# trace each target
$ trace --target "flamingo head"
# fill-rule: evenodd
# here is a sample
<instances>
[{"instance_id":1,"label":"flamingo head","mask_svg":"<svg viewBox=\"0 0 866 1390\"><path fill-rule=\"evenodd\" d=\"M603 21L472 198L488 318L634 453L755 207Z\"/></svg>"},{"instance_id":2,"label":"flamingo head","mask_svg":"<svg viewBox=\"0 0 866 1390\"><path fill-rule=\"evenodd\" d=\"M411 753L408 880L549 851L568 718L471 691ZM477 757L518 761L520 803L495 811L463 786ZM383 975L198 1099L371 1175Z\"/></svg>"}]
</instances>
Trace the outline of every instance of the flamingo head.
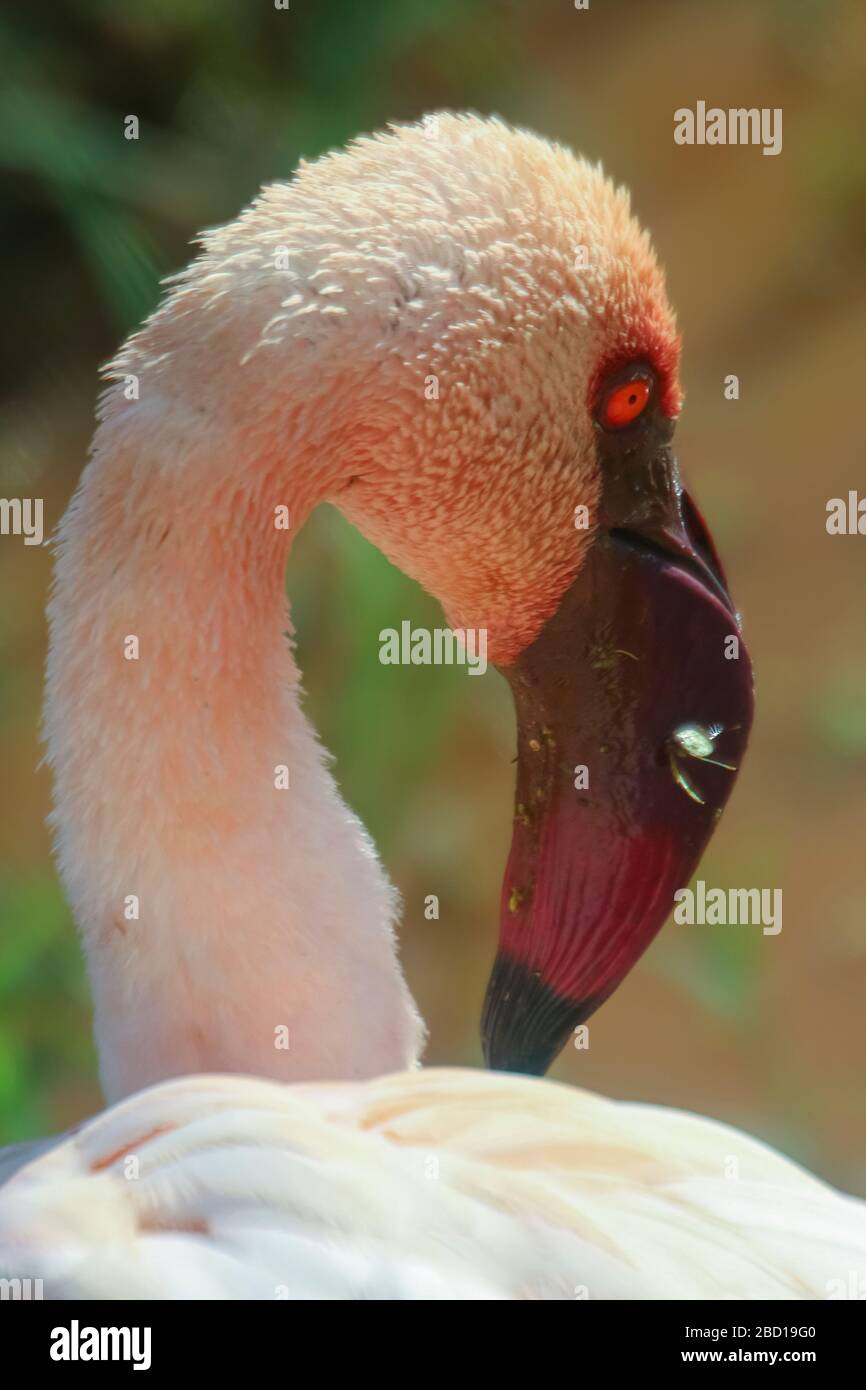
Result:
<instances>
[{"instance_id":1,"label":"flamingo head","mask_svg":"<svg viewBox=\"0 0 866 1390\"><path fill-rule=\"evenodd\" d=\"M679 343L660 271L648 239L631 217L626 192L612 188L599 170L536 138L485 125L452 151L455 185L474 176L486 193L482 245L470 246L478 282L459 297L464 313L478 297L488 318L479 350L476 323L472 355L465 353L465 318L441 365L460 405L443 413L417 467L446 488L417 530L427 541L401 560L439 594L455 626L484 626L516 705L518 752L513 838L501 893L499 948L483 1007L482 1036L486 1060L492 1067L543 1074L572 1033L616 988L670 914L676 890L688 884L727 801L744 753L752 719L752 671L722 564L698 507L683 485L673 445L680 398L677 376Z\"/></svg>"},{"instance_id":2,"label":"flamingo head","mask_svg":"<svg viewBox=\"0 0 866 1390\"><path fill-rule=\"evenodd\" d=\"M670 914L676 889L686 886L722 812L742 759L752 718L752 672L722 564L697 506L683 486L674 449L679 343L653 248L631 216L627 194L567 151L494 122L444 116L396 137L407 166L399 199L426 198L423 218L411 207L403 219L418 238L403 319L416 307L414 334L398 340L401 363L417 372L412 408L389 426L401 465L380 448L378 470L356 478L339 499L393 558L441 598L453 626L486 629L490 652L513 689L518 725L517 782L512 844L502 887L499 948L483 1009L482 1036L489 1066L543 1074L571 1034L614 990Z\"/></svg>"},{"instance_id":3,"label":"flamingo head","mask_svg":"<svg viewBox=\"0 0 866 1390\"><path fill-rule=\"evenodd\" d=\"M393 560L441 600L451 626L485 631L488 652L512 686L517 712L517 784L512 843L503 884L499 950L483 1009L483 1043L490 1066L543 1073L571 1034L614 990L657 932L697 865L734 783L752 718L752 672L721 562L700 512L683 485L674 451L680 345L655 252L630 212L628 194L568 150L493 120L444 114L361 141L302 168L290 185L274 185L236 224L206 236L204 253L170 305L132 345L173 383L186 371L186 396L201 395L224 357L227 375L201 405L228 460L253 446L283 471L288 440L296 475L311 480L310 499L330 498ZM188 345L187 321L200 306L200 355L165 351L173 319ZM213 450L202 448L196 486L211 482ZM263 489L271 474L255 465Z\"/></svg>"}]
</instances>

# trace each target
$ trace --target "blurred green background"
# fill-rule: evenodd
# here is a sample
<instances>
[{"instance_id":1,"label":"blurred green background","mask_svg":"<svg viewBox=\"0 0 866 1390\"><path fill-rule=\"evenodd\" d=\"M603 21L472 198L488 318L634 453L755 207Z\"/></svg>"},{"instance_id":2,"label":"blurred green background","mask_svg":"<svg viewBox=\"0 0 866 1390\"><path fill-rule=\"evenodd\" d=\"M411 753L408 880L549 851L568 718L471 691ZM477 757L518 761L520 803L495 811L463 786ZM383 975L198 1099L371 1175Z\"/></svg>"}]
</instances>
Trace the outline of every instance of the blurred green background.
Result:
<instances>
[{"instance_id":1,"label":"blurred green background","mask_svg":"<svg viewBox=\"0 0 866 1390\"><path fill-rule=\"evenodd\" d=\"M784 888L784 931L774 938L749 928L666 928L632 976L592 1023L590 1051L563 1055L555 1075L614 1094L691 1107L750 1128L849 1189L866 1193L864 1070L866 963L866 539L825 535L825 501L865 482L866 420L866 6L842 0L632 3L597 0L582 14L567 0L364 0L292 0L287 12L267 0L78 0L44 7L6 5L0 26L3 310L0 496L42 496L53 529L85 460L100 363L157 301L159 277L185 264L194 232L234 216L261 185L356 133L442 107L492 111L573 145L631 186L638 215L652 228L684 332L687 408L678 433L680 458L712 524L743 612L758 679L758 715L749 756L729 811L700 871L709 884ZM439 621L436 606L326 508L302 534L288 574L311 713L336 756L339 784L369 826L404 899L403 952L410 981L431 1028L430 1062L477 1062L479 1006L495 941L499 883L510 833L513 728L509 694L497 675L474 681L457 669L382 668L377 659L380 627ZM72 924L54 875L45 823L51 788L40 763L39 713L50 553L5 538L0 555L0 1142L59 1128L99 1106L85 978ZM673 110L696 103L784 108L784 153L767 159L755 148L684 148L673 144ZM123 139L123 117L134 112L142 124L138 143ZM425 894L440 895L440 921L423 919ZM723 377L740 375L741 400L724 400Z\"/></svg>"}]
</instances>

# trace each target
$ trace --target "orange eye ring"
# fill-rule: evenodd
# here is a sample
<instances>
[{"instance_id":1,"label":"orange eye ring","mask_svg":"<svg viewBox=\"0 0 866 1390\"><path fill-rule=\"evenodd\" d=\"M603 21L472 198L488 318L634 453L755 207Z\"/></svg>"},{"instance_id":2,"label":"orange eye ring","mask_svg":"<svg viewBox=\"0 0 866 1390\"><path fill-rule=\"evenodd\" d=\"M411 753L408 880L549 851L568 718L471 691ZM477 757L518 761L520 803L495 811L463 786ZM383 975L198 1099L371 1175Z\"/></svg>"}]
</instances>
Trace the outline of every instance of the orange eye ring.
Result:
<instances>
[{"instance_id":1,"label":"orange eye ring","mask_svg":"<svg viewBox=\"0 0 866 1390\"><path fill-rule=\"evenodd\" d=\"M609 394L604 403L601 414L602 424L609 429L620 429L632 423L644 410L649 400L651 392L651 383L643 377L638 377L617 387Z\"/></svg>"}]
</instances>

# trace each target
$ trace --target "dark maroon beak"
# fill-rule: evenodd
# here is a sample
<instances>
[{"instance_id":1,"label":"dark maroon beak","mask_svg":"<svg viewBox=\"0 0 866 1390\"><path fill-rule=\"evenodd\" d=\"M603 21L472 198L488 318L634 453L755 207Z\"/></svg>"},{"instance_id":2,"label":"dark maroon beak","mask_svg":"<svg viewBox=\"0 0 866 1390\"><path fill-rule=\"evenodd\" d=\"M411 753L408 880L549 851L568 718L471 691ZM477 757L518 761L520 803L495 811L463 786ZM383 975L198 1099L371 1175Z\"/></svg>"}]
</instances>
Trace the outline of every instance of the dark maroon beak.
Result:
<instances>
[{"instance_id":1,"label":"dark maroon beak","mask_svg":"<svg viewBox=\"0 0 866 1390\"><path fill-rule=\"evenodd\" d=\"M751 666L720 562L699 513L682 487L669 445L660 430L653 439L600 446L604 483L599 527L581 572L538 637L504 673L512 686L518 719L518 763L514 833L502 891L500 943L483 1010L482 1037L488 1066L543 1075L574 1030L611 994L649 944L673 908L675 890L687 886L729 796L746 747L753 711Z\"/></svg>"}]
</instances>

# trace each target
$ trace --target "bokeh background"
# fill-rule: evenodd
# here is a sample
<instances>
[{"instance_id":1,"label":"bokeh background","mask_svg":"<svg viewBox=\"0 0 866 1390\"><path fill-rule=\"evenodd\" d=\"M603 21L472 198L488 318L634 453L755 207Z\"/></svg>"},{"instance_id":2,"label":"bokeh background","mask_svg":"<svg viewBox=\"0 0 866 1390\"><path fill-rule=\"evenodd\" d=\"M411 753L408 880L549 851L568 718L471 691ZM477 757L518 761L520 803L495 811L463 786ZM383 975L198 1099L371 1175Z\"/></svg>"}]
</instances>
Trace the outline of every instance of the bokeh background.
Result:
<instances>
[{"instance_id":1,"label":"bokeh background","mask_svg":"<svg viewBox=\"0 0 866 1390\"><path fill-rule=\"evenodd\" d=\"M631 186L638 215L652 228L684 331L687 408L678 433L681 460L713 526L743 613L758 679L758 713L750 754L727 814L699 872L712 885L783 887L784 931L773 939L752 928L667 928L592 1026L590 1051L563 1055L554 1074L612 1094L690 1107L749 1128L849 1189L866 1193L866 920L866 538L826 536L826 499L866 485L866 6L841 0L595 1L581 14L569 0L317 0L292 0L287 12L267 0L70 0L49 6L7 4L0 22L3 318L0 496L44 496L49 527L61 515L85 458L100 364L157 300L159 278L183 265L195 230L233 217L261 185L359 132L445 106L497 113L575 146ZM439 621L438 608L329 509L321 510L300 539L288 576L311 712L334 753L340 786L367 823L404 898L403 952L409 979L431 1028L430 1062L478 1062L478 1012L496 935L499 882L510 834L513 734L509 693L495 672L479 681L456 669L383 668L377 660L380 627ZM45 821L51 786L40 764L39 713L50 553L4 537L0 550L0 1142L57 1129L99 1106L85 977L72 923L54 875ZM673 111L703 98L709 105L783 107L784 153L768 159L756 148L687 148L673 144ZM142 124L138 143L123 139L123 117L133 112ZM740 375L741 400L724 400L723 376ZM423 919L427 893L440 895L440 921Z\"/></svg>"}]
</instances>

